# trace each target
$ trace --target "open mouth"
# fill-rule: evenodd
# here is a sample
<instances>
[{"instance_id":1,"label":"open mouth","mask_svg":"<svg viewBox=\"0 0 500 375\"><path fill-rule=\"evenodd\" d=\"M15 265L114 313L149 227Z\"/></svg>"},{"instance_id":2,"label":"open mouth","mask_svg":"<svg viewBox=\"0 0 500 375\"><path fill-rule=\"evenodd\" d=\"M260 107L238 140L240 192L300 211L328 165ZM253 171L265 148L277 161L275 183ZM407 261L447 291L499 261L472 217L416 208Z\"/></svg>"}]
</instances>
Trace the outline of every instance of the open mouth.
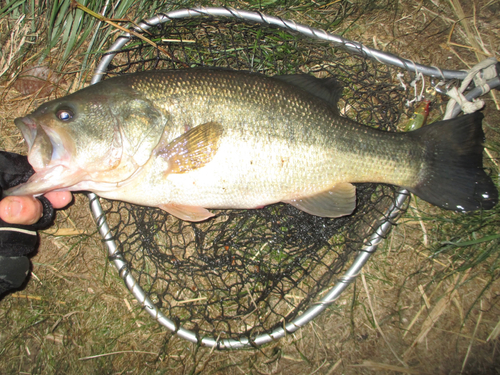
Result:
<instances>
[{"instance_id":1,"label":"open mouth","mask_svg":"<svg viewBox=\"0 0 500 375\"><path fill-rule=\"evenodd\" d=\"M41 126L38 126L33 120L28 117L14 119L15 124L21 131L28 146L28 160L36 172L46 167L51 162L53 151L53 146L50 138Z\"/></svg>"},{"instance_id":2,"label":"open mouth","mask_svg":"<svg viewBox=\"0 0 500 375\"><path fill-rule=\"evenodd\" d=\"M34 144L37 133L37 125L33 120L28 117L23 117L21 118L16 118L14 121L15 125L19 128L28 146L28 152L30 151Z\"/></svg>"}]
</instances>

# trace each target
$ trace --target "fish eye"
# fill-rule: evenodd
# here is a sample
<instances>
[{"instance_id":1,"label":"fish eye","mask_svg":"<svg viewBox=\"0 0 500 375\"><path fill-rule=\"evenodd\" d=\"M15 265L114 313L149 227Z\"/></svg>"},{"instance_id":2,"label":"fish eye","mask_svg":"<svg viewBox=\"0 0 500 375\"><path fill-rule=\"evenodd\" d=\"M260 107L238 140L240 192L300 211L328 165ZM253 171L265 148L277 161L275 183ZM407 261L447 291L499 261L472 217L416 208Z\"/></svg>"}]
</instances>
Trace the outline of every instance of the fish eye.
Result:
<instances>
[{"instance_id":1,"label":"fish eye","mask_svg":"<svg viewBox=\"0 0 500 375\"><path fill-rule=\"evenodd\" d=\"M64 121L68 121L72 119L74 115L72 111L68 109L61 109L57 111L56 115L59 120Z\"/></svg>"}]
</instances>

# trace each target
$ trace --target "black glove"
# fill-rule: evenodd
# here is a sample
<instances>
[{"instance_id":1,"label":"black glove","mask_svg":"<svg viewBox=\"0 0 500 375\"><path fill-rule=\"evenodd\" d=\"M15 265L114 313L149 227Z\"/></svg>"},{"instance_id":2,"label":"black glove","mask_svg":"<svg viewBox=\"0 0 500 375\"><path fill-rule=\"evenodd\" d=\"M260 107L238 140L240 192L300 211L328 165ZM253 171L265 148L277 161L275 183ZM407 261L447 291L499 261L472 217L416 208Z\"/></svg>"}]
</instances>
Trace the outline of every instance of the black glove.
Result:
<instances>
[{"instance_id":1,"label":"black glove","mask_svg":"<svg viewBox=\"0 0 500 375\"><path fill-rule=\"evenodd\" d=\"M27 255L35 250L38 242L38 237L37 230L47 228L52 224L54 216L54 211L52 205L44 196L37 197L41 202L43 206L43 215L39 221L32 225L15 225L6 223L0 219L0 295L7 291L21 286L29 273L30 264ZM3 198L3 190L10 188L27 181L34 172L26 157L17 154L0 151L0 197Z\"/></svg>"}]
</instances>

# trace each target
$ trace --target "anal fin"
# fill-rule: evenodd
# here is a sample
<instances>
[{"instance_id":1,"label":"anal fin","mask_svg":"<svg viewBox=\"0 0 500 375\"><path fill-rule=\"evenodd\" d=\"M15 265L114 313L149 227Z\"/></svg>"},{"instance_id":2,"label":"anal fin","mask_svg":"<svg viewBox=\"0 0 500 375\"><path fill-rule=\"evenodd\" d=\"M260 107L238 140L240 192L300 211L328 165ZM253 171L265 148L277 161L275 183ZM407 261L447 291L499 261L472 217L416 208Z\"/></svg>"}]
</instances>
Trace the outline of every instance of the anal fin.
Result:
<instances>
[{"instance_id":1,"label":"anal fin","mask_svg":"<svg viewBox=\"0 0 500 375\"><path fill-rule=\"evenodd\" d=\"M329 190L313 196L289 200L284 202L290 204L301 210L313 215L323 217L332 217L332 218L350 215L356 207L356 195L355 186L349 183L338 183Z\"/></svg>"},{"instance_id":2,"label":"anal fin","mask_svg":"<svg viewBox=\"0 0 500 375\"><path fill-rule=\"evenodd\" d=\"M207 219L215 215L203 207L172 204L167 204L163 205L159 205L158 207L182 220L194 222L199 222Z\"/></svg>"}]
</instances>

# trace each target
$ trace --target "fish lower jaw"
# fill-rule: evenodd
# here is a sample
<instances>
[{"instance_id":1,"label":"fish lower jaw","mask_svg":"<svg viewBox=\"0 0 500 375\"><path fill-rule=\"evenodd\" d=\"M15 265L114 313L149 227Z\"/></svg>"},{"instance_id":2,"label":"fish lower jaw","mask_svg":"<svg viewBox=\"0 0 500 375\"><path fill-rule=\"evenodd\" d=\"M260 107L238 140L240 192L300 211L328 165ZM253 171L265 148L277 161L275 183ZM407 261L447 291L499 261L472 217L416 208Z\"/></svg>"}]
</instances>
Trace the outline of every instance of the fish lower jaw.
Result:
<instances>
[{"instance_id":1,"label":"fish lower jaw","mask_svg":"<svg viewBox=\"0 0 500 375\"><path fill-rule=\"evenodd\" d=\"M85 175L81 170L73 170L61 165L43 169L42 171L38 171L25 183L14 187L5 191L4 194L12 196L13 195L18 195L38 196L53 191L75 191L74 186L81 182Z\"/></svg>"},{"instance_id":2,"label":"fish lower jaw","mask_svg":"<svg viewBox=\"0 0 500 375\"><path fill-rule=\"evenodd\" d=\"M45 192L34 189L30 185L26 183L27 184L22 184L14 187L7 190L3 191L3 195L6 196L32 196L36 197L41 195L45 193Z\"/></svg>"}]
</instances>

